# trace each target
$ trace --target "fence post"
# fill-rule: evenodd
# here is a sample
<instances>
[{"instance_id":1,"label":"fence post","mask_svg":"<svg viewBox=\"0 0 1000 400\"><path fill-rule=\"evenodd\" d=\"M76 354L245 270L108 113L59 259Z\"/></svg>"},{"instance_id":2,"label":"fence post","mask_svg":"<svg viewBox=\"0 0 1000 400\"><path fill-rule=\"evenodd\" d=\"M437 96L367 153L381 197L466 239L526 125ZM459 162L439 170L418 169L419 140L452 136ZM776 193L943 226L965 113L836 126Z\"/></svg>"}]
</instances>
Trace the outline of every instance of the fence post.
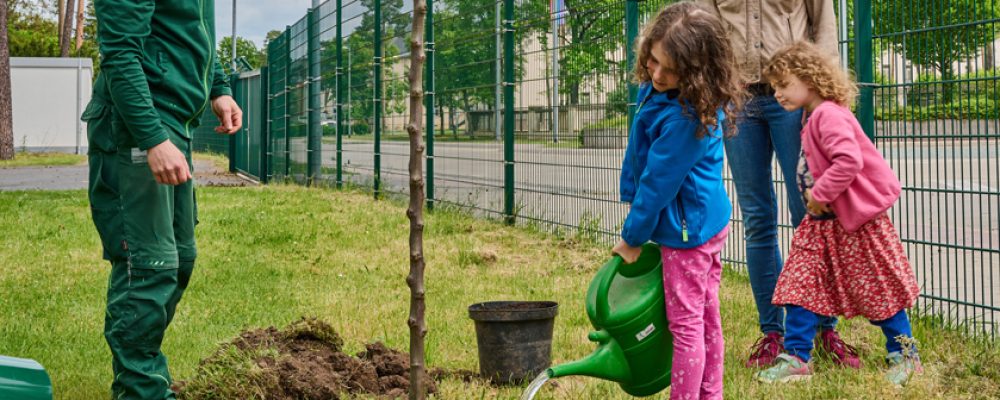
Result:
<instances>
[{"instance_id":1,"label":"fence post","mask_svg":"<svg viewBox=\"0 0 1000 400\"><path fill-rule=\"evenodd\" d=\"M381 150L382 102L382 35L383 33L381 15L381 0L374 0L374 23L375 27L374 38L374 55L373 59L374 73L374 96L373 100L374 114L373 129L374 127L374 196L377 200L380 196L381 184Z\"/></svg>"},{"instance_id":2,"label":"fence post","mask_svg":"<svg viewBox=\"0 0 1000 400\"><path fill-rule=\"evenodd\" d=\"M434 121L435 110L434 103L435 99L434 72L435 59L434 42L434 32L433 19L434 15L433 0L426 0L427 10L425 25L425 60L426 64L425 91L426 126L426 198L428 210L433 211L434 205Z\"/></svg>"},{"instance_id":3,"label":"fence post","mask_svg":"<svg viewBox=\"0 0 1000 400\"><path fill-rule=\"evenodd\" d=\"M284 133L285 140L284 151L285 160L284 163L285 168L284 175L286 180L290 175L290 167L291 163L290 154L290 116L288 112L289 106L289 96L292 87L289 82L290 74L290 68L292 63L291 54L291 39L290 26L286 25L284 36L285 38L285 55L284 100Z\"/></svg>"},{"instance_id":4,"label":"fence post","mask_svg":"<svg viewBox=\"0 0 1000 400\"><path fill-rule=\"evenodd\" d=\"M267 124L265 128L267 143L260 144L264 152L263 158L264 162L264 167L261 178L262 182L267 183L271 181L271 172L274 168L272 162L274 147L270 144L274 137L271 133L271 128L274 124L274 116L270 114L275 110L271 106L271 101L274 100L274 91L272 87L271 72L275 70L269 67L276 65L275 56L276 51L273 51L274 41L279 39L275 38L266 43L268 65L267 70L267 85L264 89L264 100L267 104Z\"/></svg>"},{"instance_id":5,"label":"fence post","mask_svg":"<svg viewBox=\"0 0 1000 400\"><path fill-rule=\"evenodd\" d=\"M236 173L237 141L237 136L240 132L236 133L228 136L229 170L230 173ZM239 75L234 72L230 76L230 88L233 93L235 102L236 101L238 105L240 102L242 91L239 82Z\"/></svg>"},{"instance_id":6,"label":"fence post","mask_svg":"<svg viewBox=\"0 0 1000 400\"><path fill-rule=\"evenodd\" d=\"M514 0L504 0L504 99L504 216L507 224L514 224L515 220L514 201L514 124L515 120L514 97Z\"/></svg>"},{"instance_id":7,"label":"fence post","mask_svg":"<svg viewBox=\"0 0 1000 400\"><path fill-rule=\"evenodd\" d=\"M872 48L872 35L871 0L857 0L854 5L855 41L856 39L855 69L859 86L859 95L857 107L857 116L862 128L870 139L874 139L874 94Z\"/></svg>"},{"instance_id":8,"label":"fence post","mask_svg":"<svg viewBox=\"0 0 1000 400\"><path fill-rule=\"evenodd\" d=\"M343 61L342 14L342 0L336 0L336 66L336 119L336 149L337 153L336 168L336 185L337 189L343 188L342 159L343 150L342 135L344 126L343 111L344 86L343 77Z\"/></svg>"},{"instance_id":9,"label":"fence post","mask_svg":"<svg viewBox=\"0 0 1000 400\"><path fill-rule=\"evenodd\" d=\"M268 158L270 143L270 101L269 68L263 65L260 72L260 96L259 101L261 102L260 123L260 154L259 169L260 179L262 183L267 184L270 165Z\"/></svg>"},{"instance_id":10,"label":"fence post","mask_svg":"<svg viewBox=\"0 0 1000 400\"><path fill-rule=\"evenodd\" d=\"M308 129L308 159L306 184L310 186L321 177L322 150L322 137L320 94L320 86L321 80L320 76L319 37L318 30L319 10L318 6L309 10L307 14L307 48L308 76L307 80L308 94L308 113L307 117Z\"/></svg>"},{"instance_id":11,"label":"fence post","mask_svg":"<svg viewBox=\"0 0 1000 400\"><path fill-rule=\"evenodd\" d=\"M638 0L626 0L625 21L626 41L625 45L626 51L625 81L627 82L627 126L630 130L636 110L637 85L629 78L629 73L635 64L636 58L634 44L636 38L638 34Z\"/></svg>"}]
</instances>

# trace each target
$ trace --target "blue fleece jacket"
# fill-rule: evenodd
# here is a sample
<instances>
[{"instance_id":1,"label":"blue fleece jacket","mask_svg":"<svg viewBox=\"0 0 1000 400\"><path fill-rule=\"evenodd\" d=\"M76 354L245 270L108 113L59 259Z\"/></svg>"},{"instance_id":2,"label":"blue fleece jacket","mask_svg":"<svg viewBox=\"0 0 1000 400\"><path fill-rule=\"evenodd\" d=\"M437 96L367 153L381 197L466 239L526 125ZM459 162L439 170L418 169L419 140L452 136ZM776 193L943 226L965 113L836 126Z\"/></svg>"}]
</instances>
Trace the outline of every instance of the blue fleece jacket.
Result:
<instances>
[{"instance_id":1,"label":"blue fleece jacket","mask_svg":"<svg viewBox=\"0 0 1000 400\"><path fill-rule=\"evenodd\" d=\"M650 240L664 246L676 248L693 248L705 243L727 226L731 213L731 205L722 180L722 172L724 155L722 125L724 114L721 109L717 112L720 124L699 140L695 135L700 122L694 115L694 111L677 99L677 91L656 92L650 83L644 83L639 87L638 99L640 105L633 122L621 172L620 188L622 201L632 204L622 230L622 237L629 245L637 247Z\"/></svg>"}]
</instances>

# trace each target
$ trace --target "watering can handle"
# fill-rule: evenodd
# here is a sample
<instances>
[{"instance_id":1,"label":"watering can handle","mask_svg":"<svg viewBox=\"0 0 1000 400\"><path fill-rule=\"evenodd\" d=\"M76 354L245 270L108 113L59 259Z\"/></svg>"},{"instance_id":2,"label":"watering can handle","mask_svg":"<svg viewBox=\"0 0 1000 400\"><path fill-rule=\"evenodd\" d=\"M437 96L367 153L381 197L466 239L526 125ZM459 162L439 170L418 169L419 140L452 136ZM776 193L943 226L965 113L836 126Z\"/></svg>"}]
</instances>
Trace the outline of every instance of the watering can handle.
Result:
<instances>
[{"instance_id":1,"label":"watering can handle","mask_svg":"<svg viewBox=\"0 0 1000 400\"><path fill-rule=\"evenodd\" d=\"M609 314L608 293L613 280L618 273L618 269L624 262L623 258L616 254L609 262L609 271L603 277L597 289L596 300L596 308L597 316L599 321L606 321Z\"/></svg>"}]
</instances>

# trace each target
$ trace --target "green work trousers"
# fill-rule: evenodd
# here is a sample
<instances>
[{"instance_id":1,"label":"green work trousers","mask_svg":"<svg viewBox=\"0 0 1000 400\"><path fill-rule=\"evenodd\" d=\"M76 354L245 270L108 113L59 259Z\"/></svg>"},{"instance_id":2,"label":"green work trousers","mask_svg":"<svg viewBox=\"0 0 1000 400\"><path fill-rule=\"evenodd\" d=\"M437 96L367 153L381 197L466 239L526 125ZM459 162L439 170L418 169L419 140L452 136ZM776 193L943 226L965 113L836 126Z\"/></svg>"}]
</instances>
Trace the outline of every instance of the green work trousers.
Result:
<instances>
[{"instance_id":1,"label":"green work trousers","mask_svg":"<svg viewBox=\"0 0 1000 400\"><path fill-rule=\"evenodd\" d=\"M109 103L92 102L82 116L88 123L89 167L89 194L92 216L102 242L104 258L112 265L108 286L104 334L113 356L112 399L174 399L174 393L169 389L172 382L161 346L165 332L174 315L177 305L190 280L196 256L194 233L197 211L193 181L174 186L157 183L149 167L145 152L139 149ZM190 141L175 132L170 132L170 139L186 156L191 169Z\"/></svg>"}]
</instances>

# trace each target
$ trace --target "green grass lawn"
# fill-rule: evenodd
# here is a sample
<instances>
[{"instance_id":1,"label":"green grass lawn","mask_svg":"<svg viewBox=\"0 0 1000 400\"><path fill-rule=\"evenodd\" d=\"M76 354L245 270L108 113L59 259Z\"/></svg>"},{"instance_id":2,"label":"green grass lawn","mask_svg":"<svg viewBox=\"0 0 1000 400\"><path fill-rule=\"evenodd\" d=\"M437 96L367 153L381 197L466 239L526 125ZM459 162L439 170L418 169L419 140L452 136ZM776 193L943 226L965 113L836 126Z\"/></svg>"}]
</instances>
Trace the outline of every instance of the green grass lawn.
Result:
<instances>
[{"instance_id":1,"label":"green grass lawn","mask_svg":"<svg viewBox=\"0 0 1000 400\"><path fill-rule=\"evenodd\" d=\"M43 153L21 152L16 152L13 160L0 160L0 168L32 167L43 166L61 166L82 164L86 163L86 155L80 155L65 153Z\"/></svg>"},{"instance_id":2,"label":"green grass lawn","mask_svg":"<svg viewBox=\"0 0 1000 400\"><path fill-rule=\"evenodd\" d=\"M283 186L243 188L199 188L199 261L190 287L164 345L175 379L191 379L201 359L246 328L272 326L282 327L304 315L318 317L332 324L342 334L348 354L362 350L364 343L380 339L393 348L405 350L408 342L407 229L404 206L390 201L373 202L366 194ZM100 259L98 239L90 221L85 191L0 193L0 259L0 354L37 359L52 374L56 399L100 399L108 396L111 377L110 355L102 335L108 265ZM590 278L609 253L605 247L484 221L440 210L428 218L426 235L428 324L427 359L430 367L477 370L475 329L466 311L469 304L493 299L554 300L561 304L554 331L553 356L555 363L578 359L594 349L585 337L590 328L583 309L584 294ZM924 324L915 326L927 372L903 391L883 384L881 361L884 351L880 332L859 318L841 324L845 339L860 349L865 367L862 371L839 370L826 361L816 361L817 374L811 382L774 387L751 382L751 371L740 366L757 334L755 309L746 277L727 271L722 288L723 320L727 343L725 393L729 399L927 399L1000 398L1000 350ZM627 399L616 385L590 378L567 377L546 386L536 399ZM456 378L443 381L438 399L517 399L522 388L497 388Z\"/></svg>"}]
</instances>

